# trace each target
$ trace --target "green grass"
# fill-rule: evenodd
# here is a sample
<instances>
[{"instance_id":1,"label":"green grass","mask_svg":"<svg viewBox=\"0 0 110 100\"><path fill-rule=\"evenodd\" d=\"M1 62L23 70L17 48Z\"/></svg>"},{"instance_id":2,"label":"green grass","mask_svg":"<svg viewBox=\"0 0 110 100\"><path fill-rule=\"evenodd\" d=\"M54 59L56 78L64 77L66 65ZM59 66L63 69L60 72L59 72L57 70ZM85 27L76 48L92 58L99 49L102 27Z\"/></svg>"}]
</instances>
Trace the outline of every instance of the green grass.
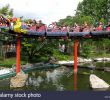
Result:
<instances>
[{"instance_id":1,"label":"green grass","mask_svg":"<svg viewBox=\"0 0 110 100\"><path fill-rule=\"evenodd\" d=\"M71 55L66 54L64 53L60 53L60 52L56 50L55 52L54 50L53 56L59 60L73 60L73 56Z\"/></svg>"},{"instance_id":2,"label":"green grass","mask_svg":"<svg viewBox=\"0 0 110 100\"><path fill-rule=\"evenodd\" d=\"M102 53L104 54L95 54L90 56L93 58L101 58L106 57L110 58L110 54L104 53L106 54Z\"/></svg>"},{"instance_id":3,"label":"green grass","mask_svg":"<svg viewBox=\"0 0 110 100\"><path fill-rule=\"evenodd\" d=\"M9 59L1 60L0 61L0 66L3 67L10 67L8 68L12 67L13 64L16 64L16 58L7 58ZM25 61L21 61L21 64L25 64Z\"/></svg>"}]
</instances>

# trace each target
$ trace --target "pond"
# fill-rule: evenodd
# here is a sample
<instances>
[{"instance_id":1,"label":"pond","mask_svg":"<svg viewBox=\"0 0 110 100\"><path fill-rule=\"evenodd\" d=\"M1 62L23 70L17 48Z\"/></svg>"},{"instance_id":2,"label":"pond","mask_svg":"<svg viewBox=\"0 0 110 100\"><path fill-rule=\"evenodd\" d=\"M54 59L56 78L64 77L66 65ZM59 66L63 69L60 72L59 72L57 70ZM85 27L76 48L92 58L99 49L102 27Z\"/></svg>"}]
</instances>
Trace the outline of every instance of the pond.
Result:
<instances>
[{"instance_id":1,"label":"pond","mask_svg":"<svg viewBox=\"0 0 110 100\"><path fill-rule=\"evenodd\" d=\"M58 91L73 90L74 90L74 81L73 68L71 67L60 67L60 68L48 70L42 70L31 72L30 71L29 76L25 86L23 88L11 89L10 88L10 79L8 79L0 80L0 90L29 90L46 91L44 90L49 91L54 90ZM101 78L109 84L110 84L110 72L101 71L99 70L95 70L84 68L80 68L78 69L77 80L77 90L85 91L86 90L91 91L92 89L90 88L89 77L91 73L92 75L92 73L96 75ZM95 63L93 63L96 67L100 67L101 68L106 67L110 67L110 63L101 62L97 63L99 62ZM89 64L85 64L82 66L89 66ZM108 92L110 90L109 88Z\"/></svg>"}]
</instances>

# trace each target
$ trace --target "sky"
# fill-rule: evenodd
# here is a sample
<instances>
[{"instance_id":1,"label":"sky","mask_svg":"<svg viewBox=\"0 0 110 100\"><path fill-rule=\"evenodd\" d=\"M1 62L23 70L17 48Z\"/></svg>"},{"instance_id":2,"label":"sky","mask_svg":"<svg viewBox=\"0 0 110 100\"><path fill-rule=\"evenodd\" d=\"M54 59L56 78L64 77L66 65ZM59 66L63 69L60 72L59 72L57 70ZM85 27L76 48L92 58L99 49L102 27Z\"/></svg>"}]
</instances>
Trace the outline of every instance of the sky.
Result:
<instances>
[{"instance_id":1,"label":"sky","mask_svg":"<svg viewBox=\"0 0 110 100\"><path fill-rule=\"evenodd\" d=\"M68 15L73 16L75 13L76 8L77 10L77 6L80 1L83 1L81 0L0 0L0 7L5 6L3 5L9 4L10 6L10 8L14 9L14 16L20 17L23 16L25 18L30 18L38 20L42 20L44 23L49 24L52 22L57 21L60 19L66 18L66 16L70 16Z\"/></svg>"}]
</instances>

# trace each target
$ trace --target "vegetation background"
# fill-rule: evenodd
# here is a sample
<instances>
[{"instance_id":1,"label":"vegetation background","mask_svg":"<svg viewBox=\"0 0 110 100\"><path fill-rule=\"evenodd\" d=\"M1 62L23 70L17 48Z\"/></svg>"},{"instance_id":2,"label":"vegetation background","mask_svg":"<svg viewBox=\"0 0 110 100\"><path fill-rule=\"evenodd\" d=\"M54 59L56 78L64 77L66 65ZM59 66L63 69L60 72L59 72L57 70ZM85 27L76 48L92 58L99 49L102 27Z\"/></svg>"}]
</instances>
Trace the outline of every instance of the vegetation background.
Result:
<instances>
[{"instance_id":1,"label":"vegetation background","mask_svg":"<svg viewBox=\"0 0 110 100\"><path fill-rule=\"evenodd\" d=\"M29 39L28 38L26 39L22 39L22 45L21 56L22 62L23 64L29 62L37 62L44 61L46 62L50 56L54 56L57 60L72 60L73 58L73 52L74 40L67 39L69 40L65 41L62 39L56 40L58 39L48 39L43 41L40 39L33 38ZM56 23L59 25L65 24L71 27L75 26L74 25L74 23L78 23L80 25L84 24L85 20L89 25L92 25L97 26L99 21L103 22L106 27L108 21L110 17L110 0L82 0L84 1L80 2L76 10L76 14L72 16L68 16L64 19L58 19L60 20ZM79 42L79 47L78 56L86 58L101 57L109 57L110 55L110 40L108 39L102 39L98 38L100 39L80 39ZM0 8L0 14L2 14L6 16L13 16L14 10L15 9L11 9L9 5L7 5L5 6ZM1 56L0 59L0 64L4 66L11 66L14 62L15 64L15 58L11 58L4 61L4 56ZM66 49L64 53L59 52L59 51L58 47L60 42L60 44L64 44L66 45ZM7 35L7 40L1 41L1 48L3 45L5 41L6 44L6 41L10 39L8 36ZM0 35L0 39L3 40L4 37L6 36L2 37ZM26 21L31 19L24 19ZM13 40L13 38L11 38L12 42Z\"/></svg>"}]
</instances>

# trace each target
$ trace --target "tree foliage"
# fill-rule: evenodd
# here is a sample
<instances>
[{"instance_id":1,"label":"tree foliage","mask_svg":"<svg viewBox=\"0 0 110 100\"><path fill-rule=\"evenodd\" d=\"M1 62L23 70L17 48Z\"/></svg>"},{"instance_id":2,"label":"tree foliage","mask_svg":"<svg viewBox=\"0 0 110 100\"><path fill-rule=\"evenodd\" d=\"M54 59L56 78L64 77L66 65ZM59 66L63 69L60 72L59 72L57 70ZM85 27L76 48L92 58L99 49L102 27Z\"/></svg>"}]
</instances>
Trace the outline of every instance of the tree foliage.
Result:
<instances>
[{"instance_id":1,"label":"tree foliage","mask_svg":"<svg viewBox=\"0 0 110 100\"><path fill-rule=\"evenodd\" d=\"M74 25L73 24L73 17L72 16L68 16L64 19L60 19L58 25L60 25L60 26L64 24L70 26Z\"/></svg>"},{"instance_id":2,"label":"tree foliage","mask_svg":"<svg viewBox=\"0 0 110 100\"><path fill-rule=\"evenodd\" d=\"M75 22L79 24L85 23L83 22L85 21L89 24L97 24L94 22L101 21L102 21L106 24L108 20L110 17L110 0L83 0L83 1L79 3L76 11L76 15L74 16L68 16L64 19L60 19L58 23L65 23L70 26L74 25Z\"/></svg>"},{"instance_id":3,"label":"tree foliage","mask_svg":"<svg viewBox=\"0 0 110 100\"><path fill-rule=\"evenodd\" d=\"M25 60L26 58L28 62L35 62L43 60L41 59L46 60L48 60L48 57L53 55L53 54L56 48L58 51L57 47L58 49L58 40L54 39L56 40L51 39L53 40L48 39L47 41L47 39L42 41L41 37L40 39L34 38L25 38L27 39L23 39L22 44L22 54L25 58ZM44 57L46 59L43 59Z\"/></svg>"},{"instance_id":4,"label":"tree foliage","mask_svg":"<svg viewBox=\"0 0 110 100\"><path fill-rule=\"evenodd\" d=\"M0 9L0 14L2 14L6 16L6 15L13 16L13 9L10 9L10 6L8 5L5 6Z\"/></svg>"},{"instance_id":5,"label":"tree foliage","mask_svg":"<svg viewBox=\"0 0 110 100\"><path fill-rule=\"evenodd\" d=\"M84 0L80 3L78 4L80 5L78 5L76 14L79 15L91 16L92 17L95 19L101 20L100 19L102 18L107 19L105 18L109 18L110 14L110 0Z\"/></svg>"}]
</instances>

